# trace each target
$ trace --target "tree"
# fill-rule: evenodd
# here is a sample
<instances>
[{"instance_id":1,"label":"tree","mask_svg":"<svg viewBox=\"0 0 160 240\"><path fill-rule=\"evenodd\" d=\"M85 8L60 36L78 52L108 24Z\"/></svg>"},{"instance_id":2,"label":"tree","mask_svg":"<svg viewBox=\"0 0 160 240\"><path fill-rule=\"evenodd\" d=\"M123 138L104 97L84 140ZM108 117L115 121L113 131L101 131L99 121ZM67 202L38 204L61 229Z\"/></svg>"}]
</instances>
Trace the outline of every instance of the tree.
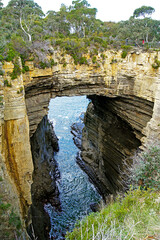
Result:
<instances>
[{"instance_id":1,"label":"tree","mask_svg":"<svg viewBox=\"0 0 160 240\"><path fill-rule=\"evenodd\" d=\"M137 39L141 40L145 40L145 42L150 42L154 40L157 41L159 41L160 37L160 21L151 19L152 18L136 19L134 17L130 17L130 19L129 20L120 22L119 25L117 33L119 39L123 39L124 40L127 38L134 41Z\"/></svg>"},{"instance_id":2,"label":"tree","mask_svg":"<svg viewBox=\"0 0 160 240\"><path fill-rule=\"evenodd\" d=\"M2 0L0 0L0 11L2 9L3 5Z\"/></svg>"},{"instance_id":3,"label":"tree","mask_svg":"<svg viewBox=\"0 0 160 240\"><path fill-rule=\"evenodd\" d=\"M70 23L71 27L71 30L76 33L78 37L85 37L85 33L86 29L90 28L90 27L93 23L95 19L97 10L96 8L89 8L90 6L86 0L75 0L77 1L72 1L72 6L69 7L69 12L67 18L67 19Z\"/></svg>"},{"instance_id":4,"label":"tree","mask_svg":"<svg viewBox=\"0 0 160 240\"><path fill-rule=\"evenodd\" d=\"M144 25L143 31L145 35L146 42L148 42L149 34L150 30L148 26L149 20L150 22L149 18L145 17L151 15L155 10L155 9L149 6L143 6L140 8L135 9L134 14L133 12L133 17L137 18L142 16L144 18L143 21L143 27Z\"/></svg>"},{"instance_id":5,"label":"tree","mask_svg":"<svg viewBox=\"0 0 160 240\"><path fill-rule=\"evenodd\" d=\"M19 28L19 25L25 35L27 35L29 41L33 40L32 39L31 34L31 29L30 29L33 24L34 19L38 16L41 17L44 15L40 6L32 0L11 0L8 4L6 8L4 10L4 18L7 22L7 18L11 16L12 20L11 22L15 28L14 24L18 26L15 27Z\"/></svg>"},{"instance_id":6,"label":"tree","mask_svg":"<svg viewBox=\"0 0 160 240\"><path fill-rule=\"evenodd\" d=\"M135 9L134 14L133 12L133 16L137 18L142 16L144 19L146 16L147 15L151 15L154 11L155 13L155 9L149 6L143 6L140 8Z\"/></svg>"},{"instance_id":7,"label":"tree","mask_svg":"<svg viewBox=\"0 0 160 240\"><path fill-rule=\"evenodd\" d=\"M67 20L68 8L63 4L62 3L60 10L58 12L52 11L47 12L47 15L45 19L44 20L44 27L45 33L49 34L51 36L55 36L56 33L59 33L59 35L69 35L70 31L70 25L68 21Z\"/></svg>"}]
</instances>

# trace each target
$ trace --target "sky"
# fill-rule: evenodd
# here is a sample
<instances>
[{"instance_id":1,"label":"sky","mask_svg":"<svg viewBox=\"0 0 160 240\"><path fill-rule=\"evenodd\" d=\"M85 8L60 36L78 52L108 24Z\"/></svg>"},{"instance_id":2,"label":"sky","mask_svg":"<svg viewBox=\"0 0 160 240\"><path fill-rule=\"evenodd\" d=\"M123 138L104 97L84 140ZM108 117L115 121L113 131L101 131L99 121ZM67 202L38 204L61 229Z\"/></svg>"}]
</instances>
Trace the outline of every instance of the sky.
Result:
<instances>
[{"instance_id":1,"label":"sky","mask_svg":"<svg viewBox=\"0 0 160 240\"><path fill-rule=\"evenodd\" d=\"M87 0L91 7L97 8L98 12L97 13L97 18L103 21L113 21L117 22L123 20L127 20L132 16L135 9L140 7L144 5L146 6L150 6L154 8L155 8L155 12L152 16L152 19L160 20L160 0ZM63 3L67 6L71 5L72 4L72 0L35 0L35 2L39 4L42 8L42 9L45 14L48 10L52 10L57 11L59 10L62 3ZM2 1L5 7L8 2L10 2L7 0L2 0Z\"/></svg>"}]
</instances>

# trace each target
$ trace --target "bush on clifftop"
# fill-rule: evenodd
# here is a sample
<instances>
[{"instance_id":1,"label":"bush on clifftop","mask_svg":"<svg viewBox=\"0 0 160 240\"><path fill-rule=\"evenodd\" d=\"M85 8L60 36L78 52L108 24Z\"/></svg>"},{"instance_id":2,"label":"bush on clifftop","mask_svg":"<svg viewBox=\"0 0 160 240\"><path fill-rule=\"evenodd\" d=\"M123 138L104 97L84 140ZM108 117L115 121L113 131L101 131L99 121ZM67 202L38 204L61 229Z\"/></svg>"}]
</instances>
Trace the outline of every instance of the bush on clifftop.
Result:
<instances>
[{"instance_id":1,"label":"bush on clifftop","mask_svg":"<svg viewBox=\"0 0 160 240\"><path fill-rule=\"evenodd\" d=\"M86 240L90 239L99 240L106 239L104 240L116 239L121 240L125 239L128 240L143 239L148 236L152 236L154 240L155 239L160 239L160 224L159 226L160 218L160 150L159 146L157 147L152 147L146 152L138 156L136 162L133 166L129 172L132 173L131 180L132 184L132 189L127 192L124 197L118 196L115 202L111 202L108 206L104 207L100 212L93 213L83 219L77 223L72 233L67 233L66 238L68 240Z\"/></svg>"}]
</instances>

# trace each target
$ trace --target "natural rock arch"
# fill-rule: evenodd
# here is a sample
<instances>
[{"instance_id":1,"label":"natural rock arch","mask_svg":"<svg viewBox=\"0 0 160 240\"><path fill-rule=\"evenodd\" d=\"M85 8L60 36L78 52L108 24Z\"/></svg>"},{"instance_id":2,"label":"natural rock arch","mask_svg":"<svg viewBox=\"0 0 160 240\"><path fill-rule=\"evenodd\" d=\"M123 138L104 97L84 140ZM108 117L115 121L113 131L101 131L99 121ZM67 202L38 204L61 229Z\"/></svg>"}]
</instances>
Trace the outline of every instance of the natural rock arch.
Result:
<instances>
[{"instance_id":1,"label":"natural rock arch","mask_svg":"<svg viewBox=\"0 0 160 240\"><path fill-rule=\"evenodd\" d=\"M104 54L108 57L102 62L98 68L92 64L90 66L82 65L75 66L69 56L67 56L67 65L65 68L62 63L47 69L41 69L35 68L33 62L29 62L30 71L23 75L12 81L12 87L3 86L4 79L10 81L10 76L8 73L13 71L13 63L5 63L3 66L5 72L4 76L0 78L1 84L1 94L3 97L3 104L1 107L1 112L0 119L1 127L0 140L2 144L1 152L2 162L6 170L6 174L10 176L12 182L16 187L21 204L22 211L25 216L26 212L25 208L31 203L30 190L31 182L31 178L33 170L31 153L30 149L29 134L32 136L43 117L47 112L50 98L57 96L88 95L93 95L104 96L110 98L118 97L122 99L129 99L130 102L138 99L144 103L149 102L154 104L153 111L150 121L141 130L143 137L140 139L142 144L151 142L155 139L160 139L160 89L160 74L159 69L153 69L152 64L154 63L155 57L159 56L159 52L148 53L146 52L142 53L134 51L129 53L125 59L121 59L121 51L116 52L112 51L108 51ZM17 166L13 171L9 167L12 162L14 166ZM128 115L123 115L127 119Z\"/></svg>"}]
</instances>

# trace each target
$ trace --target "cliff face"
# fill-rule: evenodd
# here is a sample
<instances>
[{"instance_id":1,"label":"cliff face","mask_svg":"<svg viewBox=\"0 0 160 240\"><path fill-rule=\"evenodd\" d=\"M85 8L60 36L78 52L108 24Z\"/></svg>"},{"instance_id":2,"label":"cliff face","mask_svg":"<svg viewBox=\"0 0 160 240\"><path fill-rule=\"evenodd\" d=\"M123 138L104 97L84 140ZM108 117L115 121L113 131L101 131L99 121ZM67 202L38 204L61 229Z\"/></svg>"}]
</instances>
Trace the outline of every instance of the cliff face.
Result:
<instances>
[{"instance_id":1,"label":"cliff face","mask_svg":"<svg viewBox=\"0 0 160 240\"><path fill-rule=\"evenodd\" d=\"M49 101L51 97L62 96L85 95L100 95L110 97L115 97L119 96L123 97L128 96L135 96L155 103L153 112L159 113L158 107L159 103L159 89L160 84L159 69L153 69L152 65L156 59L154 58L160 59L160 52L141 52L138 50L134 50L128 54L126 58L122 60L121 55L122 51L114 52L113 50L105 52L105 59L101 59L100 54L97 58L97 61L100 67L95 66L92 62L90 65L74 65L73 60L69 55L63 56L57 51L54 52L54 56L50 56L59 64L48 69L36 69L33 62L26 63L30 67L30 71L23 76L25 88L25 94L27 111L30 125L30 134L32 135L36 129L38 124L46 113L47 113ZM148 137L153 131L153 135L159 131L153 129L157 128L157 123L158 119L155 117L157 122L153 121L148 125L144 135ZM62 61L65 57L66 66L64 68ZM147 142L144 137L144 142Z\"/></svg>"},{"instance_id":2,"label":"cliff face","mask_svg":"<svg viewBox=\"0 0 160 240\"><path fill-rule=\"evenodd\" d=\"M91 116L98 124L94 131L98 138L98 143L94 143L99 146L97 154L101 157L94 159L96 168L103 169L103 158L107 159L105 164L111 164L106 151L100 143L103 135L106 145L109 144L105 131L109 131L109 126L115 114L115 125L119 127L119 121L127 122L128 127L124 126L124 131L130 127L132 133L129 133L129 142L132 149L129 150L126 142L119 136L119 140L115 140L110 132L110 135L112 148L115 142L115 150L113 154L117 156L129 154L134 151L138 145L153 142L155 138L160 140L160 70L151 68L156 58L160 60L160 52L139 52L136 49L129 53L125 59L120 58L122 51L115 52L114 50L105 51L105 59L101 59L101 53L97 58L99 65L94 65L86 54L86 57L90 63L89 65L74 65L73 60L69 55L63 56L61 52L55 50L53 55L48 57L58 63L57 65L47 69L39 69L34 66L34 62L27 62L30 71L18 77L17 79L11 80L10 74L13 70L13 63L4 63L3 68L5 72L4 76L0 78L0 91L1 95L0 104L0 159L4 167L1 171L9 186L13 195L18 199L17 208L19 204L23 218L27 213L28 206L31 204L31 189L33 166L30 144L30 138L35 132L44 115L47 114L50 98L58 96L89 95L105 96L108 100L99 100L95 98L93 100L95 115L93 112L93 104L86 118L86 124L92 127ZM85 131L91 138L91 142L94 142L94 134L89 130ZM62 60L65 57L66 66L64 67ZM99 106L101 103L106 113ZM117 177L117 174L114 166L113 171ZM84 153L88 147L84 145ZM90 158L87 156L86 163ZM104 119L108 119L106 124ZM137 140L133 141L135 136ZM118 148L122 151L120 154Z\"/></svg>"},{"instance_id":3,"label":"cliff face","mask_svg":"<svg viewBox=\"0 0 160 240\"><path fill-rule=\"evenodd\" d=\"M32 182L32 178L33 166L31 152L30 148L29 129L29 124L27 115L24 95L23 84L23 80L22 76L12 82L12 85L9 85L9 77L5 76L5 79L2 78L0 79L2 99L0 119L0 127L1 131L0 136L1 147L0 156L2 163L3 170L2 170L5 181L8 182L6 189L6 193L8 196L12 196L17 199L15 202L16 210L21 213L24 219L28 214L28 208L31 203L31 199L30 188ZM13 64L9 63L4 64L5 71L9 74L13 69ZM19 94L16 93L20 88L21 86L23 91Z\"/></svg>"},{"instance_id":4,"label":"cliff face","mask_svg":"<svg viewBox=\"0 0 160 240\"><path fill-rule=\"evenodd\" d=\"M83 131L82 146L82 158L85 163L83 167L89 175L92 180L97 186L100 192L104 197L108 194L114 194L118 191L122 190L123 184L120 173L123 169L123 160L127 158L129 163L131 157L136 151L141 144L140 140L143 136L142 130L150 119L152 115L153 108L153 104L152 102L135 97L125 97L127 98L118 97L113 99L99 96L92 96L89 98L93 101L89 105L85 117L85 127Z\"/></svg>"},{"instance_id":5,"label":"cliff face","mask_svg":"<svg viewBox=\"0 0 160 240\"><path fill-rule=\"evenodd\" d=\"M60 204L58 186L57 188L56 181L58 180L59 176L58 166L54 158L54 153L59 150L58 145L58 140L54 132L52 125L48 119L46 115L42 120L38 126L36 131L33 135L31 139L31 145L32 155L34 166L33 178L33 182L31 190L32 196L32 204L31 209L32 223L34 230L35 235L39 240L44 239L49 239L50 223L50 219L44 209L44 204L49 203L54 206L57 211L61 210ZM32 238L32 228L31 225L28 230Z\"/></svg>"}]
</instances>

